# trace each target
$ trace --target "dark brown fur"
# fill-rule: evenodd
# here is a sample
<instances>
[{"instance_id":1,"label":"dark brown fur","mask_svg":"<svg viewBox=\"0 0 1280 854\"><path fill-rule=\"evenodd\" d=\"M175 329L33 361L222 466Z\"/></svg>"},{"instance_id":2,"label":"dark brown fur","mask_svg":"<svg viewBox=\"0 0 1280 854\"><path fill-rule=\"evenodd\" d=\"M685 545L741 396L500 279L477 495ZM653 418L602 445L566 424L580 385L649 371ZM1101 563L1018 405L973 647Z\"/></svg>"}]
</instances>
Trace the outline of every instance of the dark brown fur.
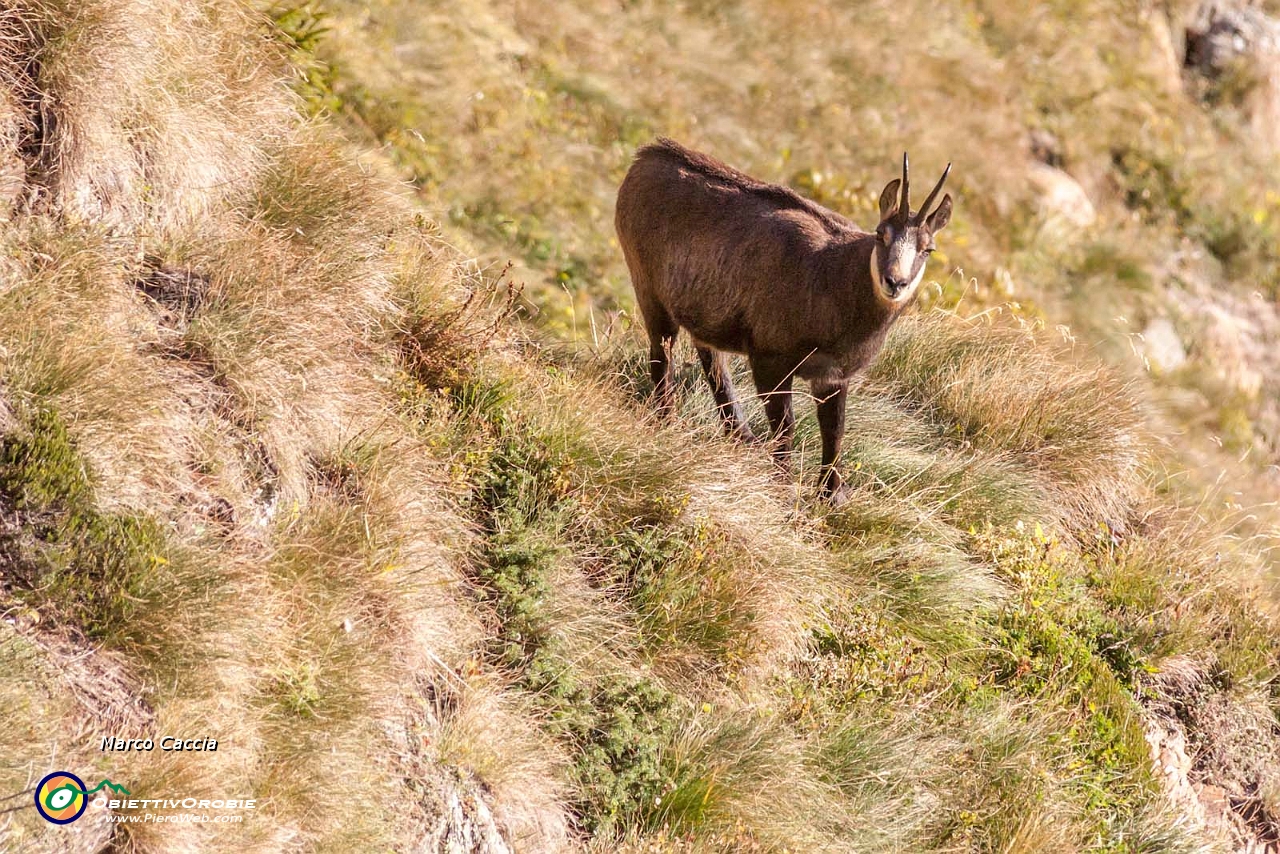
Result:
<instances>
[{"instance_id":1,"label":"dark brown fur","mask_svg":"<svg viewBox=\"0 0 1280 854\"><path fill-rule=\"evenodd\" d=\"M814 391L823 438L824 490L839 498L840 477L836 467L843 432L848 379L870 364L880 349L891 324L911 300L894 301L877 289L870 273L877 234L862 231L845 218L781 186L759 181L707 156L665 139L641 148L619 191L615 224L650 341L653 379L660 410L668 414L673 406L669 351L680 328L691 334L728 433L751 438L727 368L724 352L746 353L772 427L777 460L785 466L790 457L793 427L791 388L795 376L807 380ZM911 239L931 243L932 230L912 225Z\"/></svg>"}]
</instances>

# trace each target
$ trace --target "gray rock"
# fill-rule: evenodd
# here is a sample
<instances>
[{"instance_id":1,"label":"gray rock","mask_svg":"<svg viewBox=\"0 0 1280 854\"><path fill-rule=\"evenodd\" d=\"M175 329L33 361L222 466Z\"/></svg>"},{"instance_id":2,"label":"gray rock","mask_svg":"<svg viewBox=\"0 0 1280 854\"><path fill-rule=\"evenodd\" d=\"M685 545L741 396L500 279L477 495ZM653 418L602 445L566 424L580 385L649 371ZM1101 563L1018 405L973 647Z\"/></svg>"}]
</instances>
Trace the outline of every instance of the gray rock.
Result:
<instances>
[{"instance_id":1,"label":"gray rock","mask_svg":"<svg viewBox=\"0 0 1280 854\"><path fill-rule=\"evenodd\" d=\"M1060 169L1064 166L1065 159L1061 142L1057 135L1043 128L1033 128L1028 135L1028 140L1032 156L1037 160L1049 166Z\"/></svg>"},{"instance_id":2,"label":"gray rock","mask_svg":"<svg viewBox=\"0 0 1280 854\"><path fill-rule=\"evenodd\" d=\"M1280 52L1280 23L1258 8L1250 6L1236 7L1211 3L1202 7L1193 23L1186 32L1185 66L1209 78L1216 79L1228 73L1242 61L1255 61L1259 57L1273 57Z\"/></svg>"},{"instance_id":3,"label":"gray rock","mask_svg":"<svg viewBox=\"0 0 1280 854\"><path fill-rule=\"evenodd\" d=\"M1028 173L1029 182L1039 197L1041 212L1050 223L1077 228L1087 227L1097 220L1096 210L1084 189L1072 176L1061 170L1040 162L1033 162Z\"/></svg>"},{"instance_id":4,"label":"gray rock","mask_svg":"<svg viewBox=\"0 0 1280 854\"><path fill-rule=\"evenodd\" d=\"M1169 373L1186 363L1187 355L1181 339L1171 321L1165 318L1155 318L1142 330L1141 337L1140 351L1152 368L1161 373Z\"/></svg>"},{"instance_id":5,"label":"gray rock","mask_svg":"<svg viewBox=\"0 0 1280 854\"><path fill-rule=\"evenodd\" d=\"M1239 107L1246 121L1261 141L1280 150L1280 21L1255 7L1211 3L1201 7L1192 24L1187 28L1184 66L1207 83L1204 92L1212 101L1229 103Z\"/></svg>"},{"instance_id":6,"label":"gray rock","mask_svg":"<svg viewBox=\"0 0 1280 854\"><path fill-rule=\"evenodd\" d=\"M478 791L470 790L462 781L442 779L439 794L440 811L436 822L415 849L422 854L511 854L512 849L505 839L488 805Z\"/></svg>"}]
</instances>

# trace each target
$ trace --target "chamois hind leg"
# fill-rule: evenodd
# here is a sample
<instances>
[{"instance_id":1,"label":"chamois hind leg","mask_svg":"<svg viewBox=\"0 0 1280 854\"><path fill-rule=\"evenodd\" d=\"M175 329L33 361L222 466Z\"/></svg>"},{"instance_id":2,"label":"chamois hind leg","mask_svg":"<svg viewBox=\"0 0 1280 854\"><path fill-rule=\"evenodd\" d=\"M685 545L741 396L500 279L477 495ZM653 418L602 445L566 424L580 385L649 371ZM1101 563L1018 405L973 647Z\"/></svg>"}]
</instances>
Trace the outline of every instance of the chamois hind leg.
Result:
<instances>
[{"instance_id":1,"label":"chamois hind leg","mask_svg":"<svg viewBox=\"0 0 1280 854\"><path fill-rule=\"evenodd\" d=\"M832 384L814 384L813 392L817 400L817 413L822 439L822 459L821 492L834 506L840 506L849 500L838 468L845 427L845 422L848 388L846 383Z\"/></svg>"},{"instance_id":2,"label":"chamois hind leg","mask_svg":"<svg viewBox=\"0 0 1280 854\"><path fill-rule=\"evenodd\" d=\"M671 359L671 355L679 328L666 310L659 305L651 304L647 306L642 305L641 310L650 341L650 370L653 383L653 395L659 416L665 420L670 419L674 412L675 406Z\"/></svg>"},{"instance_id":3,"label":"chamois hind leg","mask_svg":"<svg viewBox=\"0 0 1280 854\"><path fill-rule=\"evenodd\" d=\"M756 438L747 424L743 408L733 384L726 356L723 352L706 346L695 345L705 375L711 388L726 435L748 442L755 442Z\"/></svg>"},{"instance_id":4,"label":"chamois hind leg","mask_svg":"<svg viewBox=\"0 0 1280 854\"><path fill-rule=\"evenodd\" d=\"M784 361L752 357L750 361L757 392L763 399L770 424L774 460L782 471L789 472L794 434L794 419L792 401L792 382L794 366Z\"/></svg>"}]
</instances>

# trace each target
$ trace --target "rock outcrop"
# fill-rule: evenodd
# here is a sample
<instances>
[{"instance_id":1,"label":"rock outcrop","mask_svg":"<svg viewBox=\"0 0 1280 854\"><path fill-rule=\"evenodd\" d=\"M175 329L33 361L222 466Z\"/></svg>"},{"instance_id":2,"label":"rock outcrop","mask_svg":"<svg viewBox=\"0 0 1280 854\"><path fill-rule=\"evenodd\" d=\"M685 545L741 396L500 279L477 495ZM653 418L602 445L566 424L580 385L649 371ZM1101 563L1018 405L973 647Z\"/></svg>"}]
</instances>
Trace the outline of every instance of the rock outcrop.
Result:
<instances>
[{"instance_id":1,"label":"rock outcrop","mask_svg":"<svg viewBox=\"0 0 1280 854\"><path fill-rule=\"evenodd\" d=\"M1256 7L1209 4L1202 8L1186 31L1185 67L1203 81L1202 92L1210 102L1237 106L1241 111L1243 118L1265 144L1280 150L1280 22Z\"/></svg>"}]
</instances>

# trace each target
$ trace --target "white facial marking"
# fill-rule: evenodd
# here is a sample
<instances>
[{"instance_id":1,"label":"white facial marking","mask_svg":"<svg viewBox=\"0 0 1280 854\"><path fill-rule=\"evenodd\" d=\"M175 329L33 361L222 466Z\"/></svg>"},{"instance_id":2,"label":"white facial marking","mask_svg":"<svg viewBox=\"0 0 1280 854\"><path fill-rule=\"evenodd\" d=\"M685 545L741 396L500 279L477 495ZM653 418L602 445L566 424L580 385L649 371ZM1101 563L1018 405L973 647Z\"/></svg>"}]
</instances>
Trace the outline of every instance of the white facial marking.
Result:
<instances>
[{"instance_id":1,"label":"white facial marking","mask_svg":"<svg viewBox=\"0 0 1280 854\"><path fill-rule=\"evenodd\" d=\"M909 299L920 284L924 276L925 270L925 265L921 265L921 269L916 275L914 279L906 286L898 296L897 301L901 302Z\"/></svg>"},{"instance_id":2,"label":"white facial marking","mask_svg":"<svg viewBox=\"0 0 1280 854\"><path fill-rule=\"evenodd\" d=\"M900 292L896 298L889 295L884 287L878 263L878 253L884 251L884 245L878 241L871 254L870 265L870 273L876 292L887 301L891 303L899 303L910 299L922 280L927 266L922 264L919 271L911 282ZM914 247L904 247L903 258L909 254L913 261L915 251ZM902 265L906 270L910 270L910 263Z\"/></svg>"},{"instance_id":3,"label":"white facial marking","mask_svg":"<svg viewBox=\"0 0 1280 854\"><path fill-rule=\"evenodd\" d=\"M896 262L890 270L894 279L901 280L910 274L916 258L916 247L910 243L900 243Z\"/></svg>"}]
</instances>

